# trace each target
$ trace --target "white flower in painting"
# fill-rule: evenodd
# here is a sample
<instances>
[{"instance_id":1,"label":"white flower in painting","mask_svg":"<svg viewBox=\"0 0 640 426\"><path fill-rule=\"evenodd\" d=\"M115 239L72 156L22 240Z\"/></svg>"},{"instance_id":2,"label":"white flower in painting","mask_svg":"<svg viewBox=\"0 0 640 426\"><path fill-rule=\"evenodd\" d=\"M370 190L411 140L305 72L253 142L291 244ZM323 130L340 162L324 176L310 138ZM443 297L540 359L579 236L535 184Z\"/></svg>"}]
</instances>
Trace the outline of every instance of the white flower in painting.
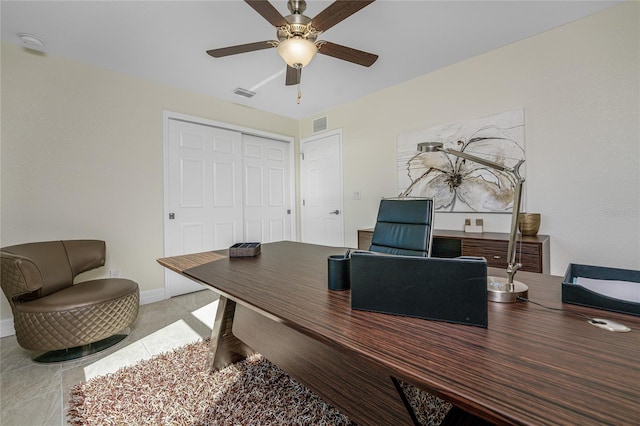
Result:
<instances>
[{"instance_id":1,"label":"white flower in painting","mask_svg":"<svg viewBox=\"0 0 640 426\"><path fill-rule=\"evenodd\" d=\"M516 180L513 174L495 169L458 157L441 152L417 153L407 162L407 172L412 184L399 196L434 197L436 210L445 211L508 212L512 210ZM496 130L486 128L479 131L467 141L458 141L452 148L459 151L465 151L500 164L512 167L504 161L516 162L524 157L523 149L509 138L489 135L483 136L483 130ZM455 205L461 202L465 207Z\"/></svg>"}]
</instances>

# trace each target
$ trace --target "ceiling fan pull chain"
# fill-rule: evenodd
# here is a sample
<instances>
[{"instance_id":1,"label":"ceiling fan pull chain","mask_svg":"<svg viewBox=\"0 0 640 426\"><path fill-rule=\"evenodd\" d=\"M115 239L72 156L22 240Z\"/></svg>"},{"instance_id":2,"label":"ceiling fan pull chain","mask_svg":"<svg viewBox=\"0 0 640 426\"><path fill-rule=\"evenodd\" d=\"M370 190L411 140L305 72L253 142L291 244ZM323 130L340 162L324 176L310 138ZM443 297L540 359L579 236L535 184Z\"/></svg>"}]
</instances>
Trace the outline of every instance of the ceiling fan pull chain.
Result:
<instances>
[{"instance_id":1,"label":"ceiling fan pull chain","mask_svg":"<svg viewBox=\"0 0 640 426\"><path fill-rule=\"evenodd\" d=\"M297 99L297 104L300 104L301 100L301 95L300 84L298 84L298 88Z\"/></svg>"}]
</instances>

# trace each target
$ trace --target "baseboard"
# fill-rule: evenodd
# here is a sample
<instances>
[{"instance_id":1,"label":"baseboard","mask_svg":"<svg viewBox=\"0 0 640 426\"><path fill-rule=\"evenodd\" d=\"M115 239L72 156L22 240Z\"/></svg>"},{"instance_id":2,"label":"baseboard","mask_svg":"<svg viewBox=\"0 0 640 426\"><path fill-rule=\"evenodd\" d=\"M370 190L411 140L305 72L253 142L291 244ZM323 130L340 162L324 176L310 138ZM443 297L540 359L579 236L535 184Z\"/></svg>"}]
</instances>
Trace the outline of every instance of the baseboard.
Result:
<instances>
[{"instance_id":1,"label":"baseboard","mask_svg":"<svg viewBox=\"0 0 640 426\"><path fill-rule=\"evenodd\" d=\"M164 287L159 289L144 291L140 293L140 304L143 305L152 303L160 301L166 299L166 293ZM0 338L10 336L15 334L14 324L12 318L8 319L0 320Z\"/></svg>"},{"instance_id":2,"label":"baseboard","mask_svg":"<svg viewBox=\"0 0 640 426\"><path fill-rule=\"evenodd\" d=\"M143 305L152 303L160 301L167 299L165 288L161 288L159 289L144 291L140 293L140 304Z\"/></svg>"},{"instance_id":3,"label":"baseboard","mask_svg":"<svg viewBox=\"0 0 640 426\"><path fill-rule=\"evenodd\" d=\"M13 322L13 318L9 319L0 320L0 338L10 336L15 334L15 332Z\"/></svg>"}]
</instances>

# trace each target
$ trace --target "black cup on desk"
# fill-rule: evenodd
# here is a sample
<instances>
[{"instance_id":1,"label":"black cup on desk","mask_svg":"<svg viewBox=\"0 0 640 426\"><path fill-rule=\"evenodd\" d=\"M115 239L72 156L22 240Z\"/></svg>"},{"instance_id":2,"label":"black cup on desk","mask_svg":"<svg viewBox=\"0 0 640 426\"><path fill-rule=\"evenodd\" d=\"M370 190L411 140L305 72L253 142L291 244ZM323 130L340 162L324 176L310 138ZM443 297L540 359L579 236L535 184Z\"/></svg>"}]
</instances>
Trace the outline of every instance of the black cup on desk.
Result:
<instances>
[{"instance_id":1,"label":"black cup on desk","mask_svg":"<svg viewBox=\"0 0 640 426\"><path fill-rule=\"evenodd\" d=\"M331 290L350 290L350 257L343 255L332 255L328 257L328 288Z\"/></svg>"}]
</instances>

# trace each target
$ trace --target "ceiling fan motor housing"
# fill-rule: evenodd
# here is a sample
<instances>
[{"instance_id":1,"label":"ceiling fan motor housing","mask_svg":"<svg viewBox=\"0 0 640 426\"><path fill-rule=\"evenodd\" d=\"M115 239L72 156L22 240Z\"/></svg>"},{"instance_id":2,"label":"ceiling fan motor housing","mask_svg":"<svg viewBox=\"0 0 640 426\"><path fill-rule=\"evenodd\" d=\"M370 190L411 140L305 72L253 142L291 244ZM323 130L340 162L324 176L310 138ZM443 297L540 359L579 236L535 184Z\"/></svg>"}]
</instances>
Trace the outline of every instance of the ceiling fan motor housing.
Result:
<instances>
[{"instance_id":1,"label":"ceiling fan motor housing","mask_svg":"<svg viewBox=\"0 0 640 426\"><path fill-rule=\"evenodd\" d=\"M302 12L306 7L305 1L298 1L290 0L288 6L292 14L284 17L288 24L282 27L278 28L277 36L280 41L293 37L301 37L312 42L316 40L319 33L311 24L312 19L302 14ZM302 7L297 5L302 4Z\"/></svg>"}]
</instances>

